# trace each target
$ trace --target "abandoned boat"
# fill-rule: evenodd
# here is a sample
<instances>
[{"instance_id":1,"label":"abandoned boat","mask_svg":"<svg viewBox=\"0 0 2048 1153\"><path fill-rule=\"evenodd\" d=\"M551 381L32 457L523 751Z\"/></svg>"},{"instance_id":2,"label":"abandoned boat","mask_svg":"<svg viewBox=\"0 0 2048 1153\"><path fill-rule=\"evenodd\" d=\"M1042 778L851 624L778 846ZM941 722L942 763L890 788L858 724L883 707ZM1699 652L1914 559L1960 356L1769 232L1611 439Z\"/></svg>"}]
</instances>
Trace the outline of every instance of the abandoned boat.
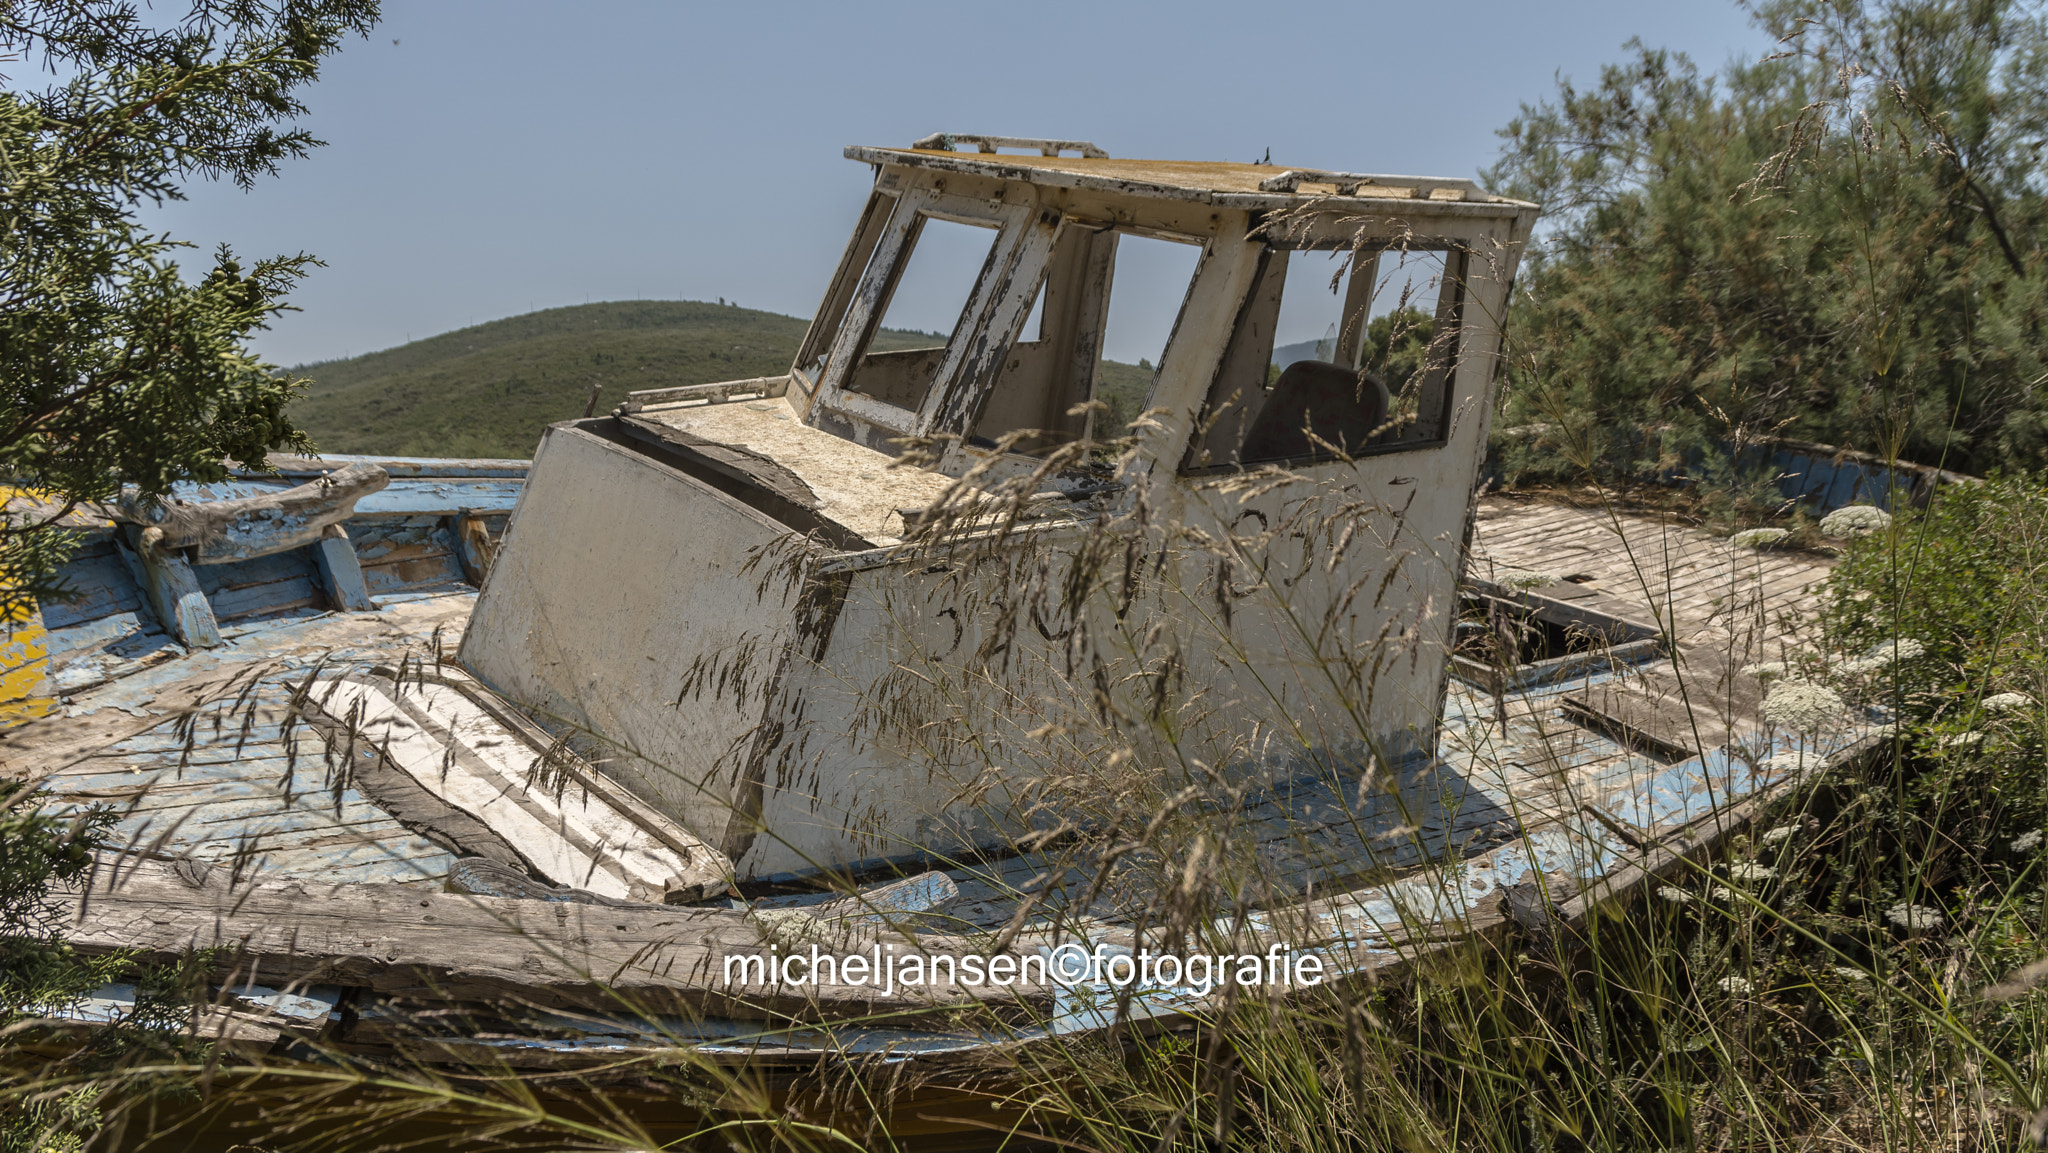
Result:
<instances>
[{"instance_id":1,"label":"abandoned boat","mask_svg":"<svg viewBox=\"0 0 2048 1153\"><path fill-rule=\"evenodd\" d=\"M399 1053L421 1061L595 1066L686 1049L719 1060L805 1063L852 1053L916 1060L1134 1021L1169 1029L1211 1012L1245 982L1296 987L1366 979L1438 943L1516 920L1502 893L1531 891L1561 924L1706 850L1813 765L1856 748L1869 717L1820 733L1779 733L1756 719L1756 685L1687 631L1687 605L1630 593L1619 569L1527 577L1599 524L1535 527L1493 551L1476 502L1509 285L1537 210L1464 181L1230 163L1118 160L1089 143L938 135L906 148L850 147L875 181L810 330L786 376L633 393L615 412L552 425L529 461L272 458L272 470L66 518L82 545L67 574L78 593L14 625L0 758L52 811L112 810L117 845L66 904L66 936L85 949L220 950L216 1003L191 1026L242 1050L302 1056ZM1152 867L1178 850L1144 840L1179 821L1209 821L1256 880L1205 923L1164 925ZM1119 411L1104 386L1104 351L1127 299L1159 285L1119 266L1150 250L1185 255L1165 308L1173 324L1141 397ZM871 350L895 298L950 253L968 253L954 328L922 348ZM1457 655L1461 621L1507 618L1573 631L1562 652L1478 665ZM1131 957L1170 949L1269 960L1254 976L1142 969ZM1673 725L1660 707L1691 678L1720 726ZM124 1012L135 991L113 986L63 1013L88 1022ZM1144 828L1120 861L1068 847ZM1784 638L1745 634L1752 654Z\"/></svg>"}]
</instances>

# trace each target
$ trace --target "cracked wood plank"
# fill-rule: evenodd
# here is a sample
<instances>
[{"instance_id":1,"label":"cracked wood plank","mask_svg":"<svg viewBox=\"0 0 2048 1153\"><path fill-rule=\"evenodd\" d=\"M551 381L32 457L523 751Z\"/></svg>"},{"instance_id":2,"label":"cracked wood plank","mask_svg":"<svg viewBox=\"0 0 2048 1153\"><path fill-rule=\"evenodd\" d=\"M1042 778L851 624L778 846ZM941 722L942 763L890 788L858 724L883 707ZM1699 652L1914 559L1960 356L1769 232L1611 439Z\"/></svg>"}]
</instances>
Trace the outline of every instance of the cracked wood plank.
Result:
<instances>
[{"instance_id":1,"label":"cracked wood plank","mask_svg":"<svg viewBox=\"0 0 2048 1153\"><path fill-rule=\"evenodd\" d=\"M882 989L871 986L725 982L726 958L768 954L770 938L739 909L652 906L600 906L427 892L379 884L231 883L226 868L212 868L197 886L166 860L102 860L89 885L55 893L66 940L84 951L133 949L157 958L210 947L230 950L223 963L268 983L313 982L363 986L381 995L422 997L440 1001L493 1001L594 1010L707 1013L748 1020L827 1020L985 1005L1014 1009L1044 1001L1049 991L1030 986L979 987L950 983ZM823 954L955 955L959 942L894 933L865 937L847 933Z\"/></svg>"}]
</instances>

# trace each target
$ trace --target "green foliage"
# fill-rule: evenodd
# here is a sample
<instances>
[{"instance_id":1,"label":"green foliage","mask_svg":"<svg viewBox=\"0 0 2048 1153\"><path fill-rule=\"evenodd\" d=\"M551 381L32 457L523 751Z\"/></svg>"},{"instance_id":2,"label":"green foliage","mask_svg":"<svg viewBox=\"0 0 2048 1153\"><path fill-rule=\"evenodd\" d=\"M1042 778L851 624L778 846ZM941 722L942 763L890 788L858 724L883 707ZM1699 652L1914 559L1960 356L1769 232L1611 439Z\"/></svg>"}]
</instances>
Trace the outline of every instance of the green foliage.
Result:
<instances>
[{"instance_id":1,"label":"green foliage","mask_svg":"<svg viewBox=\"0 0 2048 1153\"><path fill-rule=\"evenodd\" d=\"M319 143L302 130L277 127L304 111L295 93L316 77L318 61L376 21L377 0L310 0L288 3L195 4L184 19L156 27L125 0L43 0L9 5L0 13L0 52L69 78L40 91L0 90L0 366L0 474L70 502L106 499L123 483L160 493L179 478L216 479L226 474L225 458L260 464L267 449L309 446L284 413L299 387L248 352L246 339L282 308L284 292L315 261L304 254L241 264L224 247L195 284L173 259L179 243L141 228L135 213L141 204L179 198L182 180L225 177L245 186ZM47 555L0 549L10 598L54 591ZM8 525L0 534L34 533L30 525Z\"/></svg>"},{"instance_id":2,"label":"green foliage","mask_svg":"<svg viewBox=\"0 0 2048 1153\"><path fill-rule=\"evenodd\" d=\"M92 866L92 851L116 816L107 811L76 819L58 819L40 813L32 806L33 795L18 782L0 782L0 1030L77 1003L82 997L108 981L126 962L119 956L84 957L60 940L49 894L54 884L79 880ZM98 1121L97 1091L52 1093L0 1111L0 1151L74 1148Z\"/></svg>"},{"instance_id":3,"label":"green foliage","mask_svg":"<svg viewBox=\"0 0 2048 1153\"><path fill-rule=\"evenodd\" d=\"M1366 327L1363 363L1365 370L1378 375L1392 394L1400 395L1411 380L1423 369L1434 330L1434 317L1418 309L1402 308L1372 319Z\"/></svg>"},{"instance_id":4,"label":"green foliage","mask_svg":"<svg viewBox=\"0 0 2048 1153\"><path fill-rule=\"evenodd\" d=\"M2039 391L2048 339L2048 271L2040 242L2048 219L2037 149L2048 103L2048 32L2032 7L2015 2L1773 0L1754 9L1756 22L1785 46L1779 54L1704 77L1685 56L1632 44L1636 56L1584 91L1565 81L1555 99L1528 107L1504 130L1505 156L1486 176L1499 191L1542 203L1545 223L1520 276L1505 426L1541 426L1543 434L1509 451L1510 466L1619 476L1697 466L1704 445L1775 435L1869 449L1968 471L2048 462L2048 418Z\"/></svg>"},{"instance_id":5,"label":"green foliage","mask_svg":"<svg viewBox=\"0 0 2048 1153\"><path fill-rule=\"evenodd\" d=\"M348 453L526 458L531 455L546 424L578 416L589 401L591 385L601 385L598 411L609 411L631 391L778 375L787 372L809 323L802 319L732 306L680 301L629 301L549 309L477 325L379 352L297 367L314 383L291 413L327 451ZM1103 398L1111 406L1110 427L1121 429L1136 413L1152 382L1153 369L1103 361ZM940 342L930 334L883 329L871 343L876 352L927 346Z\"/></svg>"},{"instance_id":6,"label":"green foliage","mask_svg":"<svg viewBox=\"0 0 2048 1153\"><path fill-rule=\"evenodd\" d=\"M1107 360L1099 362L1097 395L1108 406L1108 412L1098 419L1097 439L1109 439L1123 435L1131 422L1137 418L1151 389L1157 371L1148 360L1142 359L1136 366Z\"/></svg>"},{"instance_id":7,"label":"green foliage","mask_svg":"<svg viewBox=\"0 0 2048 1153\"><path fill-rule=\"evenodd\" d=\"M2033 476L2002 476L1982 484L1946 487L1925 514L1895 520L1888 530L1857 541L1834 576L1825 623L1835 645L1848 654L1901 642L1925 653L1886 670L1871 683L1849 687L1897 711L1902 732L1895 768L1896 796L1881 790L1861 802L1873 819L1906 835L1917 827L1916 867L1929 882L1997 886L2010 863L2004 846L2048 825L2048 781L2041 776L2044 718L2039 702L2048 699L2048 544L2048 485ZM1961 814L1970 833L1959 837L1937 814Z\"/></svg>"},{"instance_id":8,"label":"green foliage","mask_svg":"<svg viewBox=\"0 0 2048 1153\"><path fill-rule=\"evenodd\" d=\"M1827 622L1832 635L1848 648L1868 648L1900 637L1926 646L1926 657L1910 667L1916 674L1902 703L1910 720L1923 723L1969 709L1976 699L2005 691L2040 692L2039 676L2048 646L2048 605L2042 602L2048 557L2048 490L2037 476L2003 475L1984 483L1943 487L1927 512L1895 520L1886 532L1857 541L1835 572Z\"/></svg>"},{"instance_id":9,"label":"green foliage","mask_svg":"<svg viewBox=\"0 0 2048 1153\"><path fill-rule=\"evenodd\" d=\"M55 944L58 936L48 895L53 884L77 880L92 866L91 851L115 816L107 812L80 819L57 819L38 812L29 802L33 797L19 782L0 782L0 1028L21 1016L68 1004L104 981L98 968Z\"/></svg>"}]
</instances>

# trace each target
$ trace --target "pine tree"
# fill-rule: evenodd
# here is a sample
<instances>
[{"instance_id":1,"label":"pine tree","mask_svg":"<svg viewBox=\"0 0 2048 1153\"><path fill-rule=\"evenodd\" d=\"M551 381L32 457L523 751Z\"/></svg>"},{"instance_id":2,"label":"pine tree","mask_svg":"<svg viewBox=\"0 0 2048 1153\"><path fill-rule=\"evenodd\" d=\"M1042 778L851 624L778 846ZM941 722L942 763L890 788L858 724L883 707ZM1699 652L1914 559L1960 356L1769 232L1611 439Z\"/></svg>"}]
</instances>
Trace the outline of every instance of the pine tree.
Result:
<instances>
[{"instance_id":1,"label":"pine tree","mask_svg":"<svg viewBox=\"0 0 2048 1153\"><path fill-rule=\"evenodd\" d=\"M109 498L124 483L158 495L179 479L216 480L226 475L229 460L260 468L267 450L310 448L285 411L304 383L281 377L248 349L248 337L284 308L285 292L317 260L303 253L244 263L223 247L203 275L189 276L175 259L186 246L141 226L138 208L181 197L181 184L196 178L227 179L245 187L320 143L290 122L305 111L297 95L316 78L320 61L377 21L377 0L196 0L181 20L122 0L18 0L0 6L0 59L12 60L14 74L0 97L0 478L37 491L58 508ZM0 528L0 620L27 597L51 595L62 551L58 536L40 530L49 516L16 516ZM18 82L37 69L51 81L37 90Z\"/></svg>"}]
</instances>

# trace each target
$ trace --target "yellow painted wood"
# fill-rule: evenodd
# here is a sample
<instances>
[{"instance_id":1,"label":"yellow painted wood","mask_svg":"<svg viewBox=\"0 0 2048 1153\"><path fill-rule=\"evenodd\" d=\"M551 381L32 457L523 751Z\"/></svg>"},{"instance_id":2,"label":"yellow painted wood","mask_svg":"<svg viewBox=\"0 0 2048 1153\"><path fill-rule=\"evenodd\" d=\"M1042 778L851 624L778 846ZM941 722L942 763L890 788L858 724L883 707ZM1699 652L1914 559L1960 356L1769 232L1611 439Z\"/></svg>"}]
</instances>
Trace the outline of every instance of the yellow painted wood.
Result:
<instances>
[{"instance_id":1,"label":"yellow painted wood","mask_svg":"<svg viewBox=\"0 0 2048 1153\"><path fill-rule=\"evenodd\" d=\"M32 604L21 608L8 623L5 644L0 646L0 728L10 728L47 715L54 711L57 702L48 689L48 636L38 607Z\"/></svg>"},{"instance_id":2,"label":"yellow painted wood","mask_svg":"<svg viewBox=\"0 0 2048 1153\"><path fill-rule=\"evenodd\" d=\"M48 686L49 658L48 634L38 605L31 601L18 609L0 624L5 630L4 642L0 642L0 729L15 727L53 712L57 703ZM18 497L35 497L33 492L0 485L0 506L12 505ZM7 587L5 574L0 574L0 588Z\"/></svg>"}]
</instances>

